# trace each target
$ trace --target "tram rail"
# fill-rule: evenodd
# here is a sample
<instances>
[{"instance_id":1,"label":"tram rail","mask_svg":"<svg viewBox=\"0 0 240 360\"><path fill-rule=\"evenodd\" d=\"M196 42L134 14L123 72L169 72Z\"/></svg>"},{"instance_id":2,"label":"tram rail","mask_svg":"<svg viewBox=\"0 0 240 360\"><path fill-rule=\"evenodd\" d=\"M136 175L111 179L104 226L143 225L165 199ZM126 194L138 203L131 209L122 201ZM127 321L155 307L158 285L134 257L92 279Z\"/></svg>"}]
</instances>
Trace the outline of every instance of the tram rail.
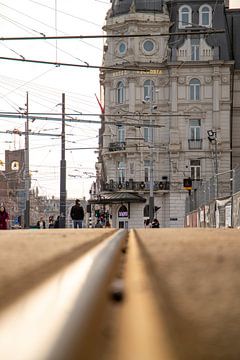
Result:
<instances>
[{"instance_id":1,"label":"tram rail","mask_svg":"<svg viewBox=\"0 0 240 360\"><path fill-rule=\"evenodd\" d=\"M61 230L18 231L0 232L0 296L6 299L0 303L0 359L7 360L177 360L228 360L240 358L240 346L239 342L240 316L239 303L240 287L239 272L240 242L239 229L153 229L123 230L105 229ZM11 272L18 256L22 261ZM40 276L36 276L41 268L45 269Z\"/></svg>"}]
</instances>

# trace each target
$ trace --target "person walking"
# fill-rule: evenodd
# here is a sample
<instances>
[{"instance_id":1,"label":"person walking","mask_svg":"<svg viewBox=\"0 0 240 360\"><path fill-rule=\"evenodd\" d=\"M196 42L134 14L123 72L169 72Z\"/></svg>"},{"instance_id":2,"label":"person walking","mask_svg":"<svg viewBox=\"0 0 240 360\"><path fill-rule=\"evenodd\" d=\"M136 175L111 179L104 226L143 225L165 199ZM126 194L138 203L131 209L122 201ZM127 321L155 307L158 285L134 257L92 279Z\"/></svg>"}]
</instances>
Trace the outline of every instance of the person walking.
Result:
<instances>
[{"instance_id":1,"label":"person walking","mask_svg":"<svg viewBox=\"0 0 240 360\"><path fill-rule=\"evenodd\" d=\"M81 206L80 201L79 199L76 199L75 204L71 209L70 214L71 217L73 222L74 228L81 228L83 227L84 213L83 207Z\"/></svg>"},{"instance_id":2,"label":"person walking","mask_svg":"<svg viewBox=\"0 0 240 360\"><path fill-rule=\"evenodd\" d=\"M101 219L98 219L96 224L95 227L96 228L103 228L102 224L100 220Z\"/></svg>"},{"instance_id":3,"label":"person walking","mask_svg":"<svg viewBox=\"0 0 240 360\"><path fill-rule=\"evenodd\" d=\"M152 228L159 228L160 226L159 222L157 218L155 218L152 223Z\"/></svg>"},{"instance_id":4,"label":"person walking","mask_svg":"<svg viewBox=\"0 0 240 360\"><path fill-rule=\"evenodd\" d=\"M0 230L7 230L9 227L9 215L8 213L3 205L1 205L0 208Z\"/></svg>"},{"instance_id":5,"label":"person walking","mask_svg":"<svg viewBox=\"0 0 240 360\"><path fill-rule=\"evenodd\" d=\"M40 217L40 219L37 223L37 228L41 229L45 229L46 228L46 224L44 219L42 218L44 217Z\"/></svg>"}]
</instances>

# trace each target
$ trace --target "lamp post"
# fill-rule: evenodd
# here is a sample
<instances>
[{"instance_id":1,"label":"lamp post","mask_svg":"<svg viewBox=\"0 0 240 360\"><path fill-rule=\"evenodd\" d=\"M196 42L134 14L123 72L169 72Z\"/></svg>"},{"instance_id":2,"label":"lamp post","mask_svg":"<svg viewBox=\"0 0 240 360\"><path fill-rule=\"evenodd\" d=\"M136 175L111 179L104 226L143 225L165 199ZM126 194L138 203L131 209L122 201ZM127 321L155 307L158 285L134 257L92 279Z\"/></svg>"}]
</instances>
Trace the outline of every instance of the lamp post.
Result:
<instances>
[{"instance_id":1,"label":"lamp post","mask_svg":"<svg viewBox=\"0 0 240 360\"><path fill-rule=\"evenodd\" d=\"M150 222L152 222L154 218L154 208L155 210L154 203L154 178L153 159L153 129L152 118L153 110L158 108L157 107L157 106L152 104L152 97L146 95L145 100L143 100L143 103L149 103L150 109L150 134L149 138L150 148L150 169L149 196L149 216Z\"/></svg>"},{"instance_id":2,"label":"lamp post","mask_svg":"<svg viewBox=\"0 0 240 360\"><path fill-rule=\"evenodd\" d=\"M214 162L216 181L216 197L218 198L219 191L218 180L218 157L217 150L218 152L217 145L217 132L212 130L208 130L207 132L208 136L208 140L212 143L214 142Z\"/></svg>"}]
</instances>

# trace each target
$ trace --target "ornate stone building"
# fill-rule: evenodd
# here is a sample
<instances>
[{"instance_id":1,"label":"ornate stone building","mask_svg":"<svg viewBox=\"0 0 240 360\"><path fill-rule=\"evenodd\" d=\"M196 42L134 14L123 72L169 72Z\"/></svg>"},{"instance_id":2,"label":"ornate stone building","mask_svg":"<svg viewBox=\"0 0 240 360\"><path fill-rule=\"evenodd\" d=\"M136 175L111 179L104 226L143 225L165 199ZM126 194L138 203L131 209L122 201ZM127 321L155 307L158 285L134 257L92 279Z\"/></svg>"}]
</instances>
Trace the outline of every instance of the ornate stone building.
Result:
<instances>
[{"instance_id":1,"label":"ornate stone building","mask_svg":"<svg viewBox=\"0 0 240 360\"><path fill-rule=\"evenodd\" d=\"M227 171L239 162L239 95L239 76L240 58L236 38L240 25L239 17L240 10L228 10L228 2L223 0L176 0L172 1L156 0L112 0L112 5L107 15L104 29L109 36L104 47L103 68L100 77L100 82L104 98L105 113L102 117L97 168L97 179L90 203L108 207L112 215L113 227L143 227L144 221L149 215L149 202L162 227L182 227L184 222L185 208L185 199L188 193L183 186L183 179L192 178L193 190L216 173ZM215 136L216 146L209 139L209 131Z\"/></svg>"}]
</instances>

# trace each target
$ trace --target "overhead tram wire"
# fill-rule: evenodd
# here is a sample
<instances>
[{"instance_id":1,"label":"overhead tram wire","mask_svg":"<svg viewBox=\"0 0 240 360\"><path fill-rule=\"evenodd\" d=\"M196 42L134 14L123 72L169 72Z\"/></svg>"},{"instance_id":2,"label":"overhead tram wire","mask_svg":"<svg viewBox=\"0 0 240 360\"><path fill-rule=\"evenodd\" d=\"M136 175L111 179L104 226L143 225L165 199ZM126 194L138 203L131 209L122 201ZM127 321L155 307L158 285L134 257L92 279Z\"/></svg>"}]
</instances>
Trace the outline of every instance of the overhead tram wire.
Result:
<instances>
[{"instance_id":1,"label":"overhead tram wire","mask_svg":"<svg viewBox=\"0 0 240 360\"><path fill-rule=\"evenodd\" d=\"M189 29L184 31L181 31L164 33L150 34L152 33L136 34L129 34L111 35L107 34L99 35L77 35L55 36L43 36L21 37L0 37L0 41L15 41L38 40L54 40L59 39L57 40L72 39L87 39L110 38L124 38L147 37L152 37L150 36L159 37L177 35L190 35L207 34L205 35L220 33L224 33L226 29L213 29L205 28L207 29L199 28L198 30L194 28L194 30Z\"/></svg>"},{"instance_id":2,"label":"overhead tram wire","mask_svg":"<svg viewBox=\"0 0 240 360\"><path fill-rule=\"evenodd\" d=\"M149 115L149 113L145 112L147 113L142 112L142 113L133 114L135 113L126 114L103 114L105 115L98 113L67 113L64 115L69 116L87 116L92 117L90 116L103 117L101 116L110 117L129 118L134 117L132 118L139 117L145 117ZM183 117L191 116L191 114L189 113L177 113L179 114L173 113L175 114L167 113L154 113L153 116L159 117L166 117L170 116ZM45 112L29 112L28 114L33 116L31 117L42 115L50 115L57 116L61 117L63 115L59 113ZM8 115L23 115L24 118L24 114L20 114L19 112L0 111L0 118L2 114L3 115L7 116ZM41 117L38 118L41 119ZM198 112L201 113L203 112Z\"/></svg>"},{"instance_id":3,"label":"overhead tram wire","mask_svg":"<svg viewBox=\"0 0 240 360\"><path fill-rule=\"evenodd\" d=\"M142 123L128 123L124 121L115 121L117 122L111 121L106 121L103 123L107 124L119 126L124 125L135 126L142 127L146 127L146 124ZM65 120L66 122L70 122L82 124L96 124L101 125L101 121L97 120L88 120L74 119L70 119L66 118ZM57 121L61 122L62 120L61 118L41 117L32 116L28 116L29 120L33 120L52 121ZM0 114L0 118L11 118L16 119L16 118L20 119L24 119L27 117L24 115L4 115ZM148 125L148 127L160 128L165 126L163 125L159 125L156 124L152 125Z\"/></svg>"}]
</instances>

